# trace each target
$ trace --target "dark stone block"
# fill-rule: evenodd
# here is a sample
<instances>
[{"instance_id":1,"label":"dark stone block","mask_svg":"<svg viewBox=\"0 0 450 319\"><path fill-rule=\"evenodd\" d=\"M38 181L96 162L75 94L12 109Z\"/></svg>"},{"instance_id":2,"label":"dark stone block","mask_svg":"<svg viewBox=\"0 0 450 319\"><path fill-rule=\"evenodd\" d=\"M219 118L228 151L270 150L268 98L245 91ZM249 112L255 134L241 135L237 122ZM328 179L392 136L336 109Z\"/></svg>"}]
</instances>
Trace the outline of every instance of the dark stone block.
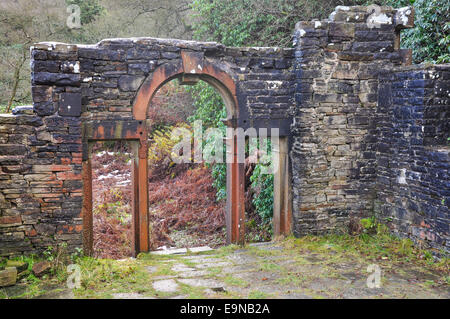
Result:
<instances>
[{"instance_id":1,"label":"dark stone block","mask_svg":"<svg viewBox=\"0 0 450 319\"><path fill-rule=\"evenodd\" d=\"M77 117L81 115L81 94L75 93L64 93L60 95L59 106L59 110L58 112L60 116L64 116Z\"/></svg>"},{"instance_id":2,"label":"dark stone block","mask_svg":"<svg viewBox=\"0 0 450 319\"><path fill-rule=\"evenodd\" d=\"M119 78L118 85L120 90L126 92L131 91L135 91L139 88L143 81L144 81L145 77L141 76L124 75Z\"/></svg>"},{"instance_id":3,"label":"dark stone block","mask_svg":"<svg viewBox=\"0 0 450 319\"><path fill-rule=\"evenodd\" d=\"M44 102L34 103L34 109L36 113L40 116L46 116L54 114L57 110L57 105L54 103L50 101L46 102Z\"/></svg>"},{"instance_id":4,"label":"dark stone block","mask_svg":"<svg viewBox=\"0 0 450 319\"><path fill-rule=\"evenodd\" d=\"M27 151L27 150L26 146L17 144L0 144L0 155L26 155Z\"/></svg>"},{"instance_id":5,"label":"dark stone block","mask_svg":"<svg viewBox=\"0 0 450 319\"><path fill-rule=\"evenodd\" d=\"M36 85L45 85L68 86L80 86L80 74L70 74L56 73L42 72L32 73L32 83Z\"/></svg>"},{"instance_id":6,"label":"dark stone block","mask_svg":"<svg viewBox=\"0 0 450 319\"><path fill-rule=\"evenodd\" d=\"M160 52L154 50L139 48L132 48L127 51L127 57L126 55L127 60L155 60L160 58ZM166 56L170 53L169 52L165 52ZM177 55L173 57L179 57L179 55ZM174 53L171 54L175 55Z\"/></svg>"}]
</instances>

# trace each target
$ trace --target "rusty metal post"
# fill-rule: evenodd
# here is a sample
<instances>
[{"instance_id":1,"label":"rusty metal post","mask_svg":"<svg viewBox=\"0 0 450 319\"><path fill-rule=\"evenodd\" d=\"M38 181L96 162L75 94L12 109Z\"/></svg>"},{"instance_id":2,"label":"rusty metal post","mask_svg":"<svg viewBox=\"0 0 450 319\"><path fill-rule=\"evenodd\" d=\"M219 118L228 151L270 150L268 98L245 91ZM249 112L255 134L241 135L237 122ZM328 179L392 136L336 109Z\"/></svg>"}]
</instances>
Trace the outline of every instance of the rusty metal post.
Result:
<instances>
[{"instance_id":1,"label":"rusty metal post","mask_svg":"<svg viewBox=\"0 0 450 319\"><path fill-rule=\"evenodd\" d=\"M145 138L141 138L138 153L138 165L137 169L138 177L138 191L139 219L139 252L149 252L149 223L148 210L149 206L148 197L148 147L146 137L147 139L147 132L144 133Z\"/></svg>"},{"instance_id":2,"label":"rusty metal post","mask_svg":"<svg viewBox=\"0 0 450 319\"><path fill-rule=\"evenodd\" d=\"M89 145L88 150L88 155L87 159L82 162L82 170L83 192L82 214L83 224L83 251L85 255L89 256L93 256L94 251L93 250L93 204L92 183L92 179L91 148Z\"/></svg>"},{"instance_id":3,"label":"rusty metal post","mask_svg":"<svg viewBox=\"0 0 450 319\"><path fill-rule=\"evenodd\" d=\"M234 136L226 139L227 159L227 202L226 206L227 236L227 243L239 244L243 245L245 242L245 206L244 202L245 182L245 170L244 163L238 163L238 148L237 137ZM229 159L233 161L230 163Z\"/></svg>"},{"instance_id":4,"label":"rusty metal post","mask_svg":"<svg viewBox=\"0 0 450 319\"><path fill-rule=\"evenodd\" d=\"M140 222L139 215L139 174L138 170L139 162L139 155L138 151L139 147L139 142L133 141L129 144L131 144L133 157L131 171L132 169L132 232L133 230L132 239L132 253L135 258L139 252L140 248L139 234L140 234L139 226Z\"/></svg>"},{"instance_id":5,"label":"rusty metal post","mask_svg":"<svg viewBox=\"0 0 450 319\"><path fill-rule=\"evenodd\" d=\"M289 161L288 150L288 137L280 137L272 141L272 151L275 158L274 165L275 172L274 173L274 193L273 216L273 228L274 236L287 235L292 234L292 197L290 183Z\"/></svg>"}]
</instances>

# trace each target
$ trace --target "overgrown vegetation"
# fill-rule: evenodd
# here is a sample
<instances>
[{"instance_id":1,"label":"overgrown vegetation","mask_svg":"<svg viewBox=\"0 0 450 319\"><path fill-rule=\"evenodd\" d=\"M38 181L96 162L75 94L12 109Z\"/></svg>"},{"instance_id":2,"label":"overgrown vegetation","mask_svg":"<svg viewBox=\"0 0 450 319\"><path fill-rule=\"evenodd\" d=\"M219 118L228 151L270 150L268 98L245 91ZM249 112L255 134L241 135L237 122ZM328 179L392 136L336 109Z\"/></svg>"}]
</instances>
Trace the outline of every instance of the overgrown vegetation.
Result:
<instances>
[{"instance_id":1,"label":"overgrown vegetation","mask_svg":"<svg viewBox=\"0 0 450 319\"><path fill-rule=\"evenodd\" d=\"M131 256L131 244L132 240L131 223L131 172L130 151L127 143L111 142L106 142L95 145L92 163L93 167L93 218L94 248L95 256L99 258L113 258L117 259Z\"/></svg>"}]
</instances>

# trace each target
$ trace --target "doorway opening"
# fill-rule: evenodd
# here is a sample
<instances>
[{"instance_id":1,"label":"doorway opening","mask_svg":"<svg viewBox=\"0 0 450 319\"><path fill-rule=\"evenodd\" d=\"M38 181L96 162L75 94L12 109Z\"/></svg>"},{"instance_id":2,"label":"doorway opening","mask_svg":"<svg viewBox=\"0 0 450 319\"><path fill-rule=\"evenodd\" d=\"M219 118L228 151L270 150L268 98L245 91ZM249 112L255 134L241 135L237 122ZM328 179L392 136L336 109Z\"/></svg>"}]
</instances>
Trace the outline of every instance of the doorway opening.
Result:
<instances>
[{"instance_id":1,"label":"doorway opening","mask_svg":"<svg viewBox=\"0 0 450 319\"><path fill-rule=\"evenodd\" d=\"M122 141L104 141L102 142L92 142L91 147L92 179L92 207L93 229L93 251L94 257L100 258L119 259L132 256L132 238L133 234L132 227L132 192L131 169L132 151L129 143Z\"/></svg>"},{"instance_id":2,"label":"doorway opening","mask_svg":"<svg viewBox=\"0 0 450 319\"><path fill-rule=\"evenodd\" d=\"M217 119L217 125L214 129L220 133L211 139L224 151L208 153L214 160L205 165L202 147L208 139L203 139L204 122L200 121L200 129L194 121L192 130L184 126L187 138L180 135L184 145L188 144L188 149L179 148L175 151L166 145L166 151L176 158L188 158L189 164L194 157L194 163L202 169L201 165L212 170L211 176L216 177L212 183L198 182L202 178L184 184L184 191L189 193L189 199L193 198L193 194L206 194L204 188L193 193L194 185L212 185L215 189L216 197L222 193L226 199L225 214L190 214L204 223L211 216L223 216L225 221L226 244L244 244L246 240L245 188L246 184L246 169L245 134L239 134L239 125L249 126L245 108L245 96L237 88L238 77L227 69L225 70L195 52L181 51L181 61L159 65L142 84L133 102L132 119L113 119L86 121L83 125L83 245L85 254L93 255L92 196L92 165L88 150L94 141L126 141L132 145L132 226L132 256L149 251L151 245L156 246L149 237L152 232L149 223L149 161L154 161L152 169L153 175L162 166L173 178L177 173L177 168L183 168L183 165L174 165L168 156L159 156L158 150L152 148L158 139L172 143L171 138L167 139L168 132L152 133L149 140L149 132L157 132L158 126L163 129L167 126L152 122L152 101L159 89L173 80L179 80L181 85L191 85L194 94L197 87L203 93L206 88L218 93L213 96L222 102L220 110L210 109L203 118L206 122ZM292 219L292 197L290 191L290 167L287 155L289 136L278 136L278 121L273 123L259 123L268 133L254 136L258 139L271 136L273 160L277 159L273 164L273 207L272 232L274 236L291 233ZM169 204L171 215L179 210L184 201L167 200L163 191L160 196L152 199L152 204L160 205ZM214 99L206 94L195 101L207 106ZM200 177L192 172L197 169L184 169L189 176ZM184 120L192 117L187 113L182 115ZM172 108L168 113L174 115L177 108ZM220 233L219 228L216 224L214 234ZM270 176L263 181L272 184ZM251 157L253 152L247 151L247 158ZM218 170L211 169L212 163ZM196 138L196 131L202 138ZM266 190L263 184L259 190ZM194 200L193 203L198 204L200 200ZM195 132L193 141L191 131ZM227 133L222 135L221 128ZM257 239L264 240L264 235ZM261 179L254 179L251 186L256 181ZM202 200L208 196L200 196ZM221 185L216 185L217 179ZM182 161L175 164L187 163ZM174 225L181 225L175 221ZM167 223L160 227L166 227Z\"/></svg>"},{"instance_id":3,"label":"doorway opening","mask_svg":"<svg viewBox=\"0 0 450 319\"><path fill-rule=\"evenodd\" d=\"M149 204L150 246L151 250L167 248L189 248L203 246L215 248L226 244L226 189L223 196L217 196L218 192L215 186L216 181L219 177L214 175L214 168L217 163L209 163L204 160L194 160L195 147L203 147L192 136L195 124L202 120L202 134L209 128L213 127L224 126L220 119L226 118L226 111L220 96L216 97L205 91L204 101L200 102L193 98L196 88L181 85L178 79L174 79L161 86L153 98L147 114L149 156L148 160L149 172ZM186 132L190 148L174 151L181 139L178 133ZM208 104L198 109L198 103L205 103L208 99ZM179 161L183 155L187 160Z\"/></svg>"},{"instance_id":4,"label":"doorway opening","mask_svg":"<svg viewBox=\"0 0 450 319\"><path fill-rule=\"evenodd\" d=\"M162 85L154 96L147 113L149 138L149 205L151 250L167 246L182 248L207 245L215 248L226 244L226 215L227 181L226 144L227 126L224 122L227 117L227 111L221 95L205 81L196 81L187 86L178 79L173 79ZM256 138L257 148L247 138L245 148L245 161L242 166L245 172L244 196L245 214L245 242L254 242L271 241L273 234L272 220L274 205L274 174L267 171L267 160L272 157L270 138ZM190 163L174 163L172 148L179 140L170 137L174 129L183 129L192 133ZM218 161L216 154L209 149L213 144L208 133L212 129L221 133L221 140L222 159ZM201 149L201 160L196 159L196 147ZM201 140L195 138L196 130Z\"/></svg>"}]
</instances>

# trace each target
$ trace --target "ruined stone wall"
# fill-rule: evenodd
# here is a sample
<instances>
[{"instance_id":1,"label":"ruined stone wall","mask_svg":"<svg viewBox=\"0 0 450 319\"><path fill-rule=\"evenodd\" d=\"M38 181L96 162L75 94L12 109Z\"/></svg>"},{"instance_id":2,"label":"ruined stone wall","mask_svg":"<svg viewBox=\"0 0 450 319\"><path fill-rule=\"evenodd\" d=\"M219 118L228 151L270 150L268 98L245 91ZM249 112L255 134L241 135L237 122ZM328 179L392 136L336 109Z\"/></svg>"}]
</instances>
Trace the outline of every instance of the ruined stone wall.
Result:
<instances>
[{"instance_id":1,"label":"ruined stone wall","mask_svg":"<svg viewBox=\"0 0 450 319\"><path fill-rule=\"evenodd\" d=\"M142 38L105 40L95 45L72 45L57 43L38 43L31 49L33 114L2 115L0 121L0 255L36 252L65 241L70 248L81 246L82 218L82 192L81 165L87 154L85 125L95 121L133 120L132 107L139 91L161 67L177 68L183 65L182 54L187 53L229 75L235 84L238 103L236 126L262 128L278 127L282 135L289 136L293 200L293 228L295 236L345 230L351 218L376 215L389 223L397 234L421 240L427 239L433 247L448 247L449 154L446 146L449 129L449 66L410 68L411 51L400 49L400 29L413 27L413 11L409 8L396 10L386 7L374 13L365 7L337 7L327 21L298 22L294 35L294 48L228 48L216 43Z\"/></svg>"},{"instance_id":2,"label":"ruined stone wall","mask_svg":"<svg viewBox=\"0 0 450 319\"><path fill-rule=\"evenodd\" d=\"M144 80L158 67L167 64L180 65L182 51L197 52L205 59L230 73L237 84L237 98L241 106L238 126L243 127L281 127L285 134L289 132L289 125L293 111L293 50L280 48L227 48L220 44L146 38L105 40L96 45L73 45L58 43L41 43L34 46L31 51L33 115L5 116L1 118L2 139L0 145L1 166L0 201L0 255L17 254L25 252L38 252L62 242L67 241L70 250L81 245L82 231L82 183L81 168L83 153L88 151L83 142L83 125L94 120L105 120L132 119L132 104ZM22 140L17 141L16 131L22 131ZM12 160L13 155L20 158Z\"/></svg>"},{"instance_id":3,"label":"ruined stone wall","mask_svg":"<svg viewBox=\"0 0 450 319\"><path fill-rule=\"evenodd\" d=\"M296 71L297 81L295 97L297 105L293 126L293 146L291 152L293 171L293 187L294 231L296 235L319 234L345 228L352 216L362 217L370 215L373 210L373 201L375 197L376 163L375 153L376 145L376 115L378 76L379 72L405 63L410 52L398 49L399 29L412 26L411 9L407 19L400 19L406 12L384 7L374 21L381 21L377 26L368 25L370 13L367 7L337 7L328 21L299 22L295 27L294 43L296 47Z\"/></svg>"},{"instance_id":4,"label":"ruined stone wall","mask_svg":"<svg viewBox=\"0 0 450 319\"><path fill-rule=\"evenodd\" d=\"M81 182L79 176L81 153L62 140L63 136L67 134L67 122L63 120L59 121L34 115L32 110L15 115L7 114L0 115L0 248L0 256L20 255L24 253L41 252L49 246L55 246L59 243L66 242L69 249L81 246L81 220L79 216L79 209L81 202Z\"/></svg>"},{"instance_id":5,"label":"ruined stone wall","mask_svg":"<svg viewBox=\"0 0 450 319\"><path fill-rule=\"evenodd\" d=\"M198 52L211 63L228 72L238 84L238 97L244 106L241 116L248 120L260 118L274 118L289 119L289 113L293 113L292 86L293 75L290 70L293 63L293 50L280 48L228 48L213 42L200 42L146 38L118 39L105 40L96 45L69 45L53 43L43 43L35 45L32 53L34 61L32 70L34 84L48 88L63 86L66 92L80 94L82 101L82 115L83 119L131 118L132 105L138 91L144 81L158 66L181 63L181 51ZM55 109L50 107L49 112L54 113Z\"/></svg>"},{"instance_id":6,"label":"ruined stone wall","mask_svg":"<svg viewBox=\"0 0 450 319\"><path fill-rule=\"evenodd\" d=\"M425 67L421 66L400 69L380 74L380 83L378 109L377 186L377 194L375 209L378 218L390 226L396 235L410 238L426 247L431 247L449 252L450 198L450 148L447 139L450 135L450 65Z\"/></svg>"}]
</instances>

